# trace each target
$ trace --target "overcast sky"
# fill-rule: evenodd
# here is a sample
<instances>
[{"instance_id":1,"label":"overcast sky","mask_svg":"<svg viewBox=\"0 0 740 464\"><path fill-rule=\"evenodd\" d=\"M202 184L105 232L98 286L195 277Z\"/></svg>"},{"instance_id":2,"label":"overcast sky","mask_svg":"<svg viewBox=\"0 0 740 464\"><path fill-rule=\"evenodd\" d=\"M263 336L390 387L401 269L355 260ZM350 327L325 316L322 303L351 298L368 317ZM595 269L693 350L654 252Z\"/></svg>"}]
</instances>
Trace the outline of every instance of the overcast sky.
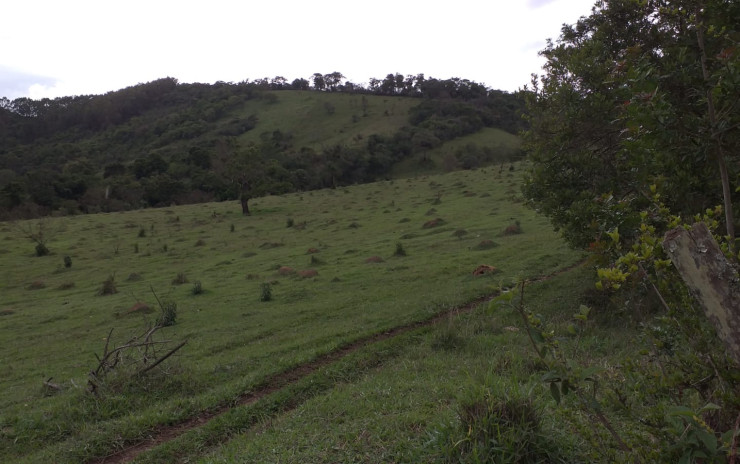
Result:
<instances>
[{"instance_id":1,"label":"overcast sky","mask_svg":"<svg viewBox=\"0 0 740 464\"><path fill-rule=\"evenodd\" d=\"M528 83L531 72L539 72L543 61L537 54L548 38L558 38L560 27L590 13L593 0L381 0L332 2L285 0L238 1L224 0L195 1L179 0L9 0L3 3L0 33L0 96L40 98L104 93L170 75L182 82L236 82L280 75L290 80L338 71L355 83L367 83L371 77L383 78L389 73L420 74L441 79L460 77L483 83L490 88L513 91Z\"/></svg>"}]
</instances>

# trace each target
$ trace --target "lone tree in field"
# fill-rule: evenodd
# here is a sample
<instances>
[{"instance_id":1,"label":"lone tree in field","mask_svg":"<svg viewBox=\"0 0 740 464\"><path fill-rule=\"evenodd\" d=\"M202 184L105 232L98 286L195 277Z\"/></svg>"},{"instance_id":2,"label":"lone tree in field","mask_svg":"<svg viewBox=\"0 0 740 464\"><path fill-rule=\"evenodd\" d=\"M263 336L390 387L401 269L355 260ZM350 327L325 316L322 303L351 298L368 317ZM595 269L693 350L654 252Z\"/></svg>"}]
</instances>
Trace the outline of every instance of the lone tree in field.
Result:
<instances>
[{"instance_id":1,"label":"lone tree in field","mask_svg":"<svg viewBox=\"0 0 740 464\"><path fill-rule=\"evenodd\" d=\"M274 160L265 160L259 147L251 145L244 149L235 150L228 161L224 164L223 175L230 183L236 196L240 202L243 215L251 215L248 203L251 199L264 195L288 193L294 189L290 181L291 173Z\"/></svg>"},{"instance_id":2,"label":"lone tree in field","mask_svg":"<svg viewBox=\"0 0 740 464\"><path fill-rule=\"evenodd\" d=\"M36 256L40 257L50 254L50 251L47 246L48 241L55 235L56 231L49 225L49 221L46 219L41 219L34 222L28 221L22 224L18 223L15 226L16 230L24 237L30 240L36 244L35 249Z\"/></svg>"}]
</instances>

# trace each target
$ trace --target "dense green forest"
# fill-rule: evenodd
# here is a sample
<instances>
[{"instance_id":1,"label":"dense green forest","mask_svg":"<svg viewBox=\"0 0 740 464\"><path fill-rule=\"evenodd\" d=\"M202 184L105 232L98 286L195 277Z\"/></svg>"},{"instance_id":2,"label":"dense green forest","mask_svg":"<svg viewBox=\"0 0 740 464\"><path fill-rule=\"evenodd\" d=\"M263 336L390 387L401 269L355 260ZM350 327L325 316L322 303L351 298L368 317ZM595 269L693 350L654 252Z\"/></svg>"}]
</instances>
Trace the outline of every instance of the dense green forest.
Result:
<instances>
[{"instance_id":1,"label":"dense green forest","mask_svg":"<svg viewBox=\"0 0 740 464\"><path fill-rule=\"evenodd\" d=\"M493 126L515 134L524 126L520 117L524 102L519 95L489 89L467 79L439 79L389 74L385 79L371 79L368 88L352 83L337 72L291 81L281 77L236 83L185 84L169 77L102 95L36 100L0 98L0 213L5 217L26 217L58 212L66 214L127 210L143 207L241 198L246 214L249 197L367 182L387 176L392 166L404 158L430 150L448 141ZM312 104L321 110L291 121L263 121L262 114L270 106L289 105L282 113L298 113L302 103L296 94L316 97ZM514 159L517 152L479 147L460 164L468 168L488 162ZM316 132L343 132L349 135L340 141L306 141L296 136L305 126ZM339 125L349 122L357 127L372 119L377 132L359 131ZM391 121L392 113L407 109L408 113ZM350 98L347 111L337 109Z\"/></svg>"}]
</instances>

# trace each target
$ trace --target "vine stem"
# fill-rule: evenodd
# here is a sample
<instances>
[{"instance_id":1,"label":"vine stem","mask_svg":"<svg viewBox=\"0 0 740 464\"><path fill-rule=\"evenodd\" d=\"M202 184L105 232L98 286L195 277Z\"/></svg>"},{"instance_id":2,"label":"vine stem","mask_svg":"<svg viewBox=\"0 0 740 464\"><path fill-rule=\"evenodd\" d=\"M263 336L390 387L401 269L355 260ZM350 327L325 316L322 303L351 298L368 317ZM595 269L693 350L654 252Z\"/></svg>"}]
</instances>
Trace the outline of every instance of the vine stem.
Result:
<instances>
[{"instance_id":1,"label":"vine stem","mask_svg":"<svg viewBox=\"0 0 740 464\"><path fill-rule=\"evenodd\" d=\"M610 434L624 453L628 454L633 451L622 438L604 414L596 408L589 406L588 402L584 399L579 388L574 388L573 390L581 404L583 408L592 412L598 421ZM540 351L531 333L531 326L528 321L524 306L525 285L526 281L523 280L520 285L520 297L519 304L515 306L522 318L530 341L535 351L540 358L545 362L545 357ZM640 464L640 460L636 457L633 462Z\"/></svg>"}]
</instances>

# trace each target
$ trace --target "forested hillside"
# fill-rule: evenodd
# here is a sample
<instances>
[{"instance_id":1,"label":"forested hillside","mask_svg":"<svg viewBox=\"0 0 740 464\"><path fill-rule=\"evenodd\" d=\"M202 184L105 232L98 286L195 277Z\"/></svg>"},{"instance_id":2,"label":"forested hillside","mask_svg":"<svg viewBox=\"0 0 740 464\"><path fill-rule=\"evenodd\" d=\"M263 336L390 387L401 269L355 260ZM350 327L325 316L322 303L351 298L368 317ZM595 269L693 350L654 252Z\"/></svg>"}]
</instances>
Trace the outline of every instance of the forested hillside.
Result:
<instances>
[{"instance_id":1,"label":"forested hillside","mask_svg":"<svg viewBox=\"0 0 740 464\"><path fill-rule=\"evenodd\" d=\"M481 85L464 79L440 80L418 76L389 75L384 79L371 79L367 88L343 80L341 73L314 74L311 82L299 78L290 83L281 77L236 83L184 84L171 77L100 95L37 100L0 98L0 213L4 217L27 217L52 213L73 214L241 198L245 214L249 197L367 182L387 176L393 164L416 155L424 163L427 152L451 140L494 126L515 134L522 127L521 114L523 104L518 95L488 89ZM444 162L448 169L460 166L468 168L495 161L509 160L518 156L518 148L500 147L475 147L474 156Z\"/></svg>"}]
</instances>

